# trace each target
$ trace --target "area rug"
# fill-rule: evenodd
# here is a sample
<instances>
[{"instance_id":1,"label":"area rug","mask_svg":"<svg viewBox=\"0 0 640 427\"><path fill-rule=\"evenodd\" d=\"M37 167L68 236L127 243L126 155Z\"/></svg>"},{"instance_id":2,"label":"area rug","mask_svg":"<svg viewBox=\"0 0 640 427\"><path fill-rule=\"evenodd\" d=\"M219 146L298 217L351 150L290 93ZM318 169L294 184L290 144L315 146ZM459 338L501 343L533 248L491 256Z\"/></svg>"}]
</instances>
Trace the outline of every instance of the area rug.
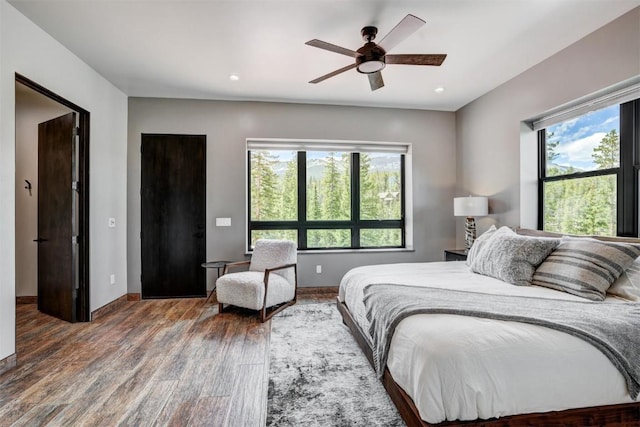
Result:
<instances>
[{"instance_id":1,"label":"area rug","mask_svg":"<svg viewBox=\"0 0 640 427\"><path fill-rule=\"evenodd\" d=\"M267 426L382 426L389 427L405 425L369 363L344 324L334 303L296 305L288 308L272 319L271 328Z\"/></svg>"}]
</instances>

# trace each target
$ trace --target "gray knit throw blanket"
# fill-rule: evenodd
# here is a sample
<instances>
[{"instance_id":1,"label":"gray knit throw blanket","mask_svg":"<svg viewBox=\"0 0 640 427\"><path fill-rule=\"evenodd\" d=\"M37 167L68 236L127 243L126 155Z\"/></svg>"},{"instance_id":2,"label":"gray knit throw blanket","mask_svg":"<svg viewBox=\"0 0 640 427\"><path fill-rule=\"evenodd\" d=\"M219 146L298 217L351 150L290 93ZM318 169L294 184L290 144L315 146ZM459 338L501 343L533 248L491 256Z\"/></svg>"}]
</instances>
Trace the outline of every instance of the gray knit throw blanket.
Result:
<instances>
[{"instance_id":1,"label":"gray knit throw blanket","mask_svg":"<svg viewBox=\"0 0 640 427\"><path fill-rule=\"evenodd\" d=\"M591 344L603 353L624 376L631 397L636 400L640 392L640 303L614 303L567 301L529 297L498 295L433 288L385 284L372 284L364 288L364 301L367 317L371 324L370 333L373 339L375 367L378 375L382 377L387 360L390 342L396 327L403 318L417 314L450 314L519 322L543 326L573 335Z\"/></svg>"}]
</instances>

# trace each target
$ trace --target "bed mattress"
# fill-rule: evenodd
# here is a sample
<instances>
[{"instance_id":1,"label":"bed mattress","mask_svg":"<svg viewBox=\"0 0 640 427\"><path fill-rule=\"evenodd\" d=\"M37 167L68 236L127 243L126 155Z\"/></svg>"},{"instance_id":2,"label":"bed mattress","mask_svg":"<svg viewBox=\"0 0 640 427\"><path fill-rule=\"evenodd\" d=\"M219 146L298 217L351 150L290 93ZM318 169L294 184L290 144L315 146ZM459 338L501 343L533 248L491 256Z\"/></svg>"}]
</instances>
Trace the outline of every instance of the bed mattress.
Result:
<instances>
[{"instance_id":1,"label":"bed mattress","mask_svg":"<svg viewBox=\"0 0 640 427\"><path fill-rule=\"evenodd\" d=\"M398 324L391 342L387 366L396 383L412 398L423 420L433 424L448 420L474 420L518 414L553 411L632 402L623 377L608 359L596 348L576 337L544 327L522 323L444 314L423 314L409 317ZM379 265L360 267L350 270L341 281L338 298L346 304L361 329L368 333L369 325L362 300L364 286L374 283L388 283L432 287L497 294L584 301L580 297L537 286L515 286L493 278L472 273L464 262L435 262ZM620 301L607 297L607 302L615 303Z\"/></svg>"}]
</instances>

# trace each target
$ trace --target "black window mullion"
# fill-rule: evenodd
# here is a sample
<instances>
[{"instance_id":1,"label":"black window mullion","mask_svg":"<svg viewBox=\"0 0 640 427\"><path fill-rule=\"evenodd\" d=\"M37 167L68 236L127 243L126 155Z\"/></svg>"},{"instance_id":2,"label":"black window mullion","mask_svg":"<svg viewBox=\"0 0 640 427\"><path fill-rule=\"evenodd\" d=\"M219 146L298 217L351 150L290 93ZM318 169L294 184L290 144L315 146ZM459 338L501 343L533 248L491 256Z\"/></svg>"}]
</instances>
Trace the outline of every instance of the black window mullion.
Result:
<instances>
[{"instance_id":1,"label":"black window mullion","mask_svg":"<svg viewBox=\"0 0 640 427\"><path fill-rule=\"evenodd\" d=\"M618 211L617 234L620 236L627 236L638 237L638 184L636 167L638 163L638 136L637 132L638 124L638 107L640 100L634 100L620 105L620 160L621 172L618 177Z\"/></svg>"},{"instance_id":2,"label":"black window mullion","mask_svg":"<svg viewBox=\"0 0 640 427\"><path fill-rule=\"evenodd\" d=\"M359 153L352 153L351 158L351 224L351 244L352 248L360 248L360 225L359 227L360 219L360 160Z\"/></svg>"},{"instance_id":3,"label":"black window mullion","mask_svg":"<svg viewBox=\"0 0 640 427\"><path fill-rule=\"evenodd\" d=\"M248 227L247 240L248 238L247 244L247 248L251 248L252 226L252 222L251 213L252 211L251 206L251 185L252 181L251 176L251 152L249 149L247 152L247 183L248 188L247 195L247 211L248 209L247 215Z\"/></svg>"},{"instance_id":4,"label":"black window mullion","mask_svg":"<svg viewBox=\"0 0 640 427\"><path fill-rule=\"evenodd\" d=\"M538 174L539 178L538 183L538 229L543 231L544 225L544 187L546 175L546 130L543 129L538 132Z\"/></svg>"},{"instance_id":5,"label":"black window mullion","mask_svg":"<svg viewBox=\"0 0 640 427\"><path fill-rule=\"evenodd\" d=\"M405 225L405 189L405 156L403 153L400 157L401 165L400 176L401 184L400 188L401 206L401 214L400 218L401 222L400 226L401 232L401 247L406 247L406 240Z\"/></svg>"},{"instance_id":6,"label":"black window mullion","mask_svg":"<svg viewBox=\"0 0 640 427\"><path fill-rule=\"evenodd\" d=\"M307 197L306 175L306 152L300 150L297 154L298 184L298 224L297 228L298 232L298 249L307 249L307 230L306 226L307 222L307 205L306 201Z\"/></svg>"}]
</instances>

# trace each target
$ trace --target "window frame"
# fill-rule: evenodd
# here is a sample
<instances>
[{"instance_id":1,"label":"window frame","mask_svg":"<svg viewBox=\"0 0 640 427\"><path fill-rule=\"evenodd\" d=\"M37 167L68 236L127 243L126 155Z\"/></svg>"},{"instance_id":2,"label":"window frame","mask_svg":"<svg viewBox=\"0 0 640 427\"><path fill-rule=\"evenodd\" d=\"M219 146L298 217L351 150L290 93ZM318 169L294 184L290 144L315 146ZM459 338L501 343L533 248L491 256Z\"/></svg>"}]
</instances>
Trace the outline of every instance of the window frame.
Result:
<instances>
[{"instance_id":1,"label":"window frame","mask_svg":"<svg viewBox=\"0 0 640 427\"><path fill-rule=\"evenodd\" d=\"M640 166L640 98L619 104L620 130L619 140L620 144L620 162L618 167L599 170L594 170L550 177L546 176L546 162L547 158L546 141L546 127L538 129L538 230L544 230L544 184L550 182L609 175L616 175L617 189L616 209L617 221L617 236L626 237L638 237L638 205L639 201L638 190L638 185ZM570 120L567 118L561 121ZM582 113L579 117L587 113Z\"/></svg>"},{"instance_id":2,"label":"window frame","mask_svg":"<svg viewBox=\"0 0 640 427\"><path fill-rule=\"evenodd\" d=\"M252 232L259 230L297 230L298 242L298 251L319 251L323 252L340 251L402 250L410 249L410 238L407 233L411 229L410 223L407 219L407 207L411 205L406 197L407 191L407 157L410 157L410 144L403 144L408 148L406 153L397 153L400 157L400 182L401 211L399 219L371 220L360 220L360 157L361 151L346 150L341 152L349 152L351 165L350 172L351 200L351 220L307 220L307 179L306 160L308 151L325 151L327 150L298 148L289 150L297 152L298 206L298 220L291 220L251 221L251 149L247 146L247 172L246 176L247 206L247 252L252 250L251 244ZM349 229L351 233L351 245L347 247L308 247L307 240L307 230L339 230ZM361 229L399 229L401 237L400 246L359 246ZM281 148L265 147L265 150L275 150ZM385 152L383 148L376 152ZM336 148L336 153L341 150ZM386 146L382 143L380 147Z\"/></svg>"}]
</instances>

